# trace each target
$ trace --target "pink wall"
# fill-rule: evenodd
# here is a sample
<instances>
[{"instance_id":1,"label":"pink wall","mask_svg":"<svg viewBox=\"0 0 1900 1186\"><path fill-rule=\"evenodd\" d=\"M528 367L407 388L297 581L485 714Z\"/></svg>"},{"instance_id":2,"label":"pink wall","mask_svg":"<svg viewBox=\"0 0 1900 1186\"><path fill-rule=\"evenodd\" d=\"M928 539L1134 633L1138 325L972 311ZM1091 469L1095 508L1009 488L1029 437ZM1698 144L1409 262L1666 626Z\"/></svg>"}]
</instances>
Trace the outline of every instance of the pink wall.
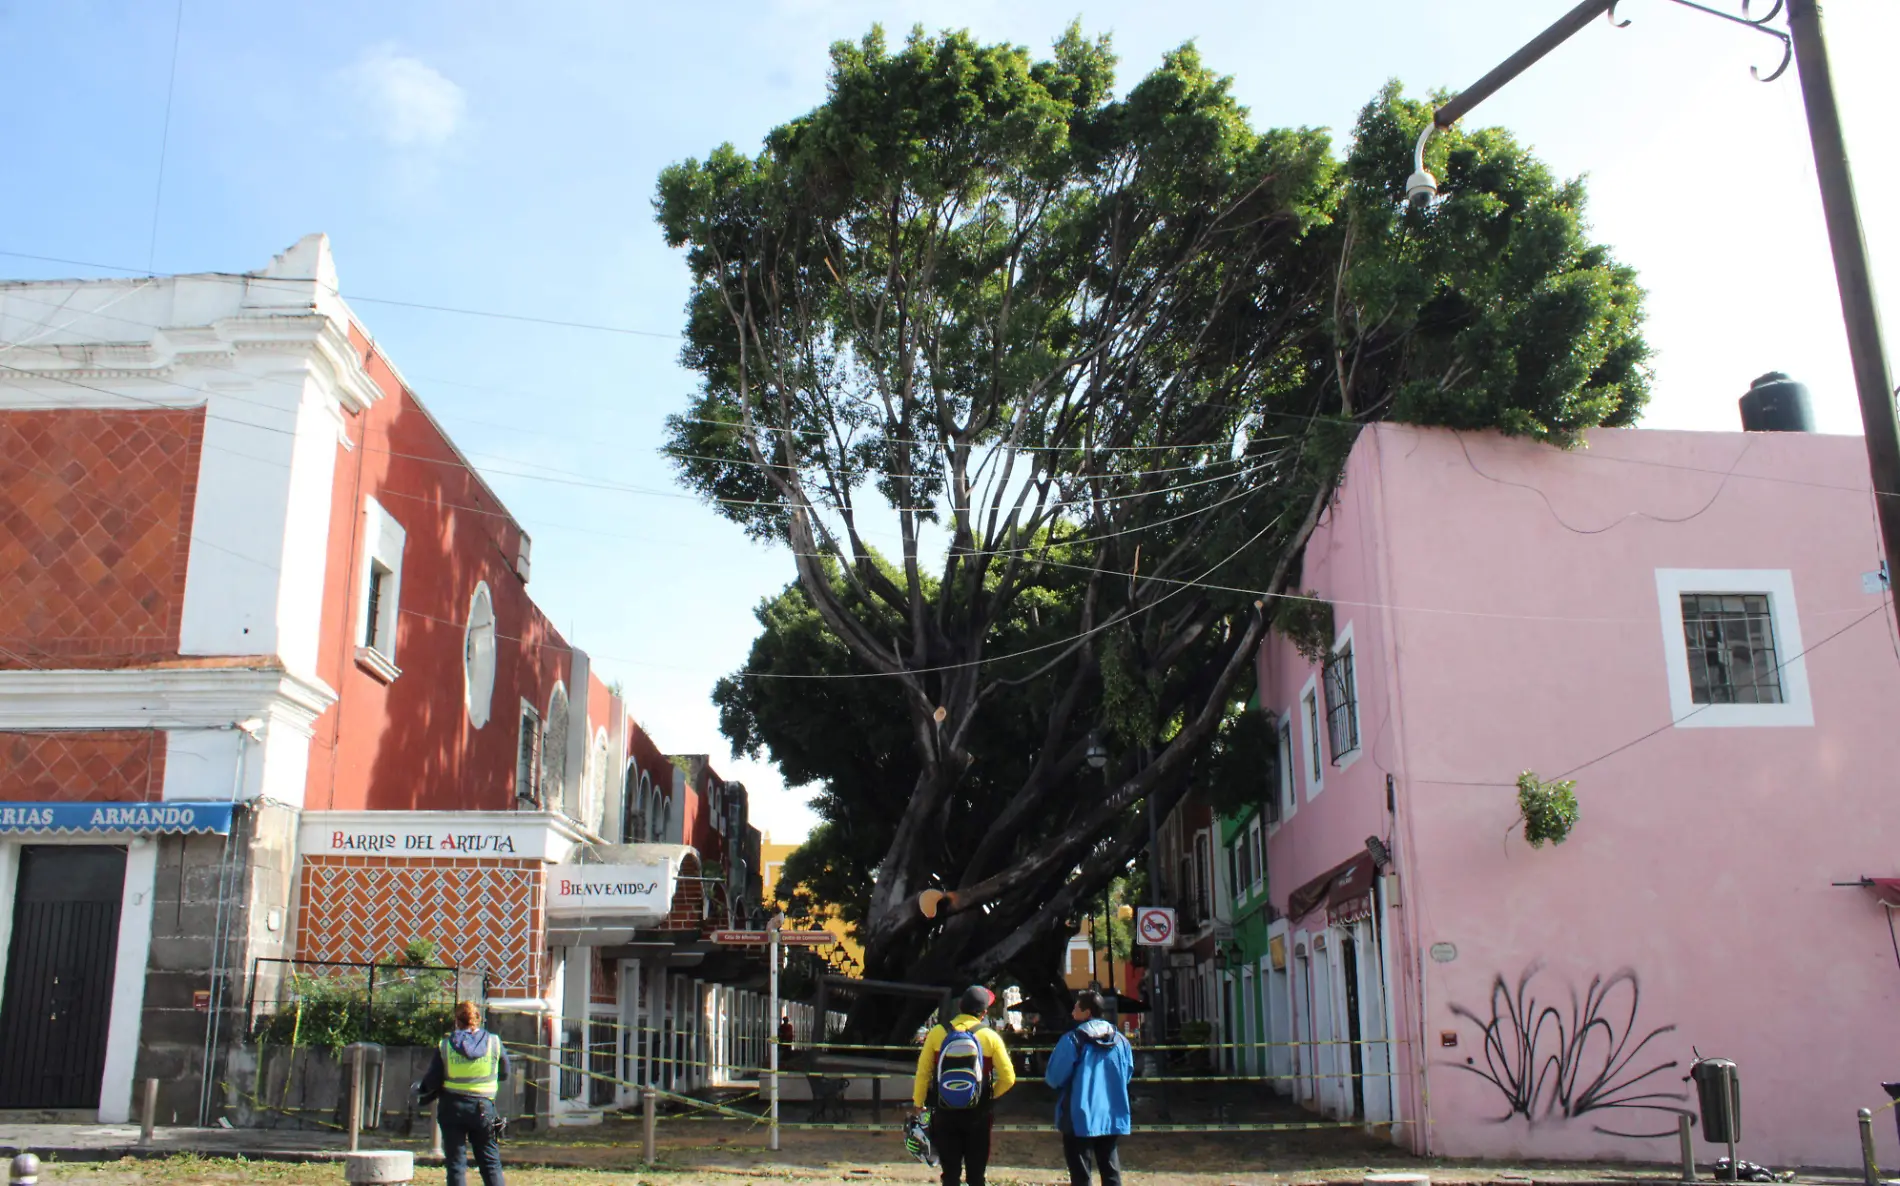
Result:
<instances>
[{"instance_id":1,"label":"pink wall","mask_svg":"<svg viewBox=\"0 0 1900 1186\"><path fill-rule=\"evenodd\" d=\"M1670 1158L1674 1141L1611 1134L1673 1132L1673 1114L1636 1107L1582 1107L1616 1040L1622 1055L1594 1102L1694 1107L1684 1082L1692 1048L1738 1060L1744 1086L1745 1158L1780 1165L1854 1165L1854 1109L1884 1101L1878 1082L1900 1077L1900 973L1882 912L1865 892L1828 883L1897 872L1899 830L1886 786L1900 760L1900 658L1878 596L1862 592L1860 574L1878 566L1861 440L1813 435L1599 431L1575 454L1503 438L1383 426L1361 436L1336 510L1310 551L1305 583L1335 600L1338 623L1355 627L1366 757L1340 774L1275 837L1273 877L1277 897L1384 831L1384 771L1396 774L1400 887L1400 1030L1424 1056L1428 1114L1414 1079L1403 1107L1442 1155ZM1782 570L1792 589L1802 646L1813 724L1706 727L1713 715L1674 726L1666 639L1681 619L1659 601L1657 569ZM1540 1067L1574 1028L1573 999L1607 991L1580 1057L1568 1111L1547 1086L1528 1119L1475 1070L1488 1070L1481 1026L1494 1023L1514 1046L1517 1021L1493 988L1535 971L1526 996L1554 1009L1536 1046ZM1582 817L1568 843L1534 852L1514 830L1516 773L1531 768L1548 778L1575 768ZM1283 701L1301 674L1277 640L1267 651L1268 688ZM1875 1129L1887 1165L1900 1153L1888 1113ZM1449 963L1422 957L1439 942L1457 947ZM1786 636L1778 657L1796 674Z\"/></svg>"},{"instance_id":2,"label":"pink wall","mask_svg":"<svg viewBox=\"0 0 1900 1186\"><path fill-rule=\"evenodd\" d=\"M1306 550L1299 585L1333 601L1336 638L1352 638L1358 695L1359 747L1335 765L1326 731L1324 690L1318 669L1277 633L1262 648L1259 665L1262 706L1279 719L1291 715L1294 810L1269 830L1269 880L1274 906L1284 913L1291 892L1362 851L1369 835L1393 843L1393 825L1386 809L1385 774L1401 769L1400 725L1390 679L1392 626L1377 591L1384 581L1378 457L1368 431L1350 457L1345 480ZM1409 1145L1417 1135L1423 1084L1412 1071L1417 1032L1414 981L1395 973L1392 999L1399 1043L1395 1045L1397 1113L1402 1122L1393 1139ZM1292 953L1328 927L1324 904L1303 917L1287 920L1288 969L1296 965ZM1311 742L1301 704L1310 680L1320 708L1321 778L1316 786L1308 775ZM1404 937L1404 895L1389 915L1393 969L1400 970L1414 962ZM1286 1069L1310 1075L1317 1060L1343 1051L1310 1045ZM1367 1078L1367 1091L1385 1093L1385 1079Z\"/></svg>"}]
</instances>

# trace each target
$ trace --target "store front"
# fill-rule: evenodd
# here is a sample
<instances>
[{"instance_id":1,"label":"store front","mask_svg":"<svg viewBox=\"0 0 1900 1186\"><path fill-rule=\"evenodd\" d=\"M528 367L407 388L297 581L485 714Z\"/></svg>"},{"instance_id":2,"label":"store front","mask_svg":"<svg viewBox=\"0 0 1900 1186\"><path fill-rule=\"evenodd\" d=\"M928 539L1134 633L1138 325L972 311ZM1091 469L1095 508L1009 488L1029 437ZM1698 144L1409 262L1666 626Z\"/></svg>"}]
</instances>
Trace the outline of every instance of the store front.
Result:
<instances>
[{"instance_id":1,"label":"store front","mask_svg":"<svg viewBox=\"0 0 1900 1186\"><path fill-rule=\"evenodd\" d=\"M0 950L0 1108L91 1114L104 1123L129 1120L154 920L155 892L161 845L190 833L229 835L234 808L228 803L175 802L147 804L15 802L0 808Z\"/></svg>"},{"instance_id":2,"label":"store front","mask_svg":"<svg viewBox=\"0 0 1900 1186\"><path fill-rule=\"evenodd\" d=\"M1296 889L1289 897L1288 915L1293 938L1294 968L1290 988L1297 1096L1328 1116L1377 1123L1390 1122L1396 1114L1389 1007L1390 974L1380 870L1368 854L1359 853Z\"/></svg>"}]
</instances>

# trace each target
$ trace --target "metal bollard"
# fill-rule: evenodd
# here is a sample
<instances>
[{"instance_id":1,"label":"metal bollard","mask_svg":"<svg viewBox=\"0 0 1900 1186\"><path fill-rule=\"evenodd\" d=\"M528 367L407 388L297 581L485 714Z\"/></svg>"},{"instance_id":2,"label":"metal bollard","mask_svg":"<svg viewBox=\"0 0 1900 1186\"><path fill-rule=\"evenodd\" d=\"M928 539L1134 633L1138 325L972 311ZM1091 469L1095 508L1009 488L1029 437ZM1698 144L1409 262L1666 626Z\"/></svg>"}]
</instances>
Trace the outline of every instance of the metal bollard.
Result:
<instances>
[{"instance_id":1,"label":"metal bollard","mask_svg":"<svg viewBox=\"0 0 1900 1186\"><path fill-rule=\"evenodd\" d=\"M155 1127L157 1094L159 1086L159 1080L155 1078L146 1078L142 1084L139 1146L149 1146L152 1141Z\"/></svg>"},{"instance_id":2,"label":"metal bollard","mask_svg":"<svg viewBox=\"0 0 1900 1186\"><path fill-rule=\"evenodd\" d=\"M37 1157L29 1152L20 1154L13 1158L10 1166L9 1181L13 1186L36 1186L39 1181L40 1161Z\"/></svg>"},{"instance_id":3,"label":"metal bollard","mask_svg":"<svg viewBox=\"0 0 1900 1186\"><path fill-rule=\"evenodd\" d=\"M1691 1134L1692 1119L1687 1113L1678 1113L1678 1133L1680 1146L1681 1168L1681 1182L1696 1182L1696 1176L1693 1144Z\"/></svg>"},{"instance_id":4,"label":"metal bollard","mask_svg":"<svg viewBox=\"0 0 1900 1186\"><path fill-rule=\"evenodd\" d=\"M651 1087L643 1088L642 1110L643 1156L645 1164L650 1165L654 1164L656 1157L657 1104L658 1095Z\"/></svg>"},{"instance_id":5,"label":"metal bollard","mask_svg":"<svg viewBox=\"0 0 1900 1186\"><path fill-rule=\"evenodd\" d=\"M1864 1179L1866 1186L1881 1186L1875 1155L1875 1148L1872 1130L1872 1112L1866 1108L1861 1108L1857 1112L1862 1153Z\"/></svg>"},{"instance_id":6,"label":"metal bollard","mask_svg":"<svg viewBox=\"0 0 1900 1186\"><path fill-rule=\"evenodd\" d=\"M355 1152L359 1150L363 1103L363 1079L365 1071L365 1052L359 1044L352 1052L352 1068L348 1120L348 1152Z\"/></svg>"}]
</instances>

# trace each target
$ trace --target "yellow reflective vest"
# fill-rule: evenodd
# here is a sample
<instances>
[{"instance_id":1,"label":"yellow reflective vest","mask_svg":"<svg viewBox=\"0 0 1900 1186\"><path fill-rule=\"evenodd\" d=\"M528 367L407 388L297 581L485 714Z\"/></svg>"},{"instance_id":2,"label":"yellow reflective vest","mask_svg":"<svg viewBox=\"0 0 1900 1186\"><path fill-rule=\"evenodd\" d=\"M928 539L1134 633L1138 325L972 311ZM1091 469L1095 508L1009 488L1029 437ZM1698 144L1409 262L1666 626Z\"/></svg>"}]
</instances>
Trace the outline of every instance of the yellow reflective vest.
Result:
<instances>
[{"instance_id":1,"label":"yellow reflective vest","mask_svg":"<svg viewBox=\"0 0 1900 1186\"><path fill-rule=\"evenodd\" d=\"M449 1039L442 1039L439 1050L444 1066L444 1077L442 1091L493 1100L497 1096L500 1073L501 1045L499 1038L490 1033L481 1056L472 1059L463 1056Z\"/></svg>"}]
</instances>

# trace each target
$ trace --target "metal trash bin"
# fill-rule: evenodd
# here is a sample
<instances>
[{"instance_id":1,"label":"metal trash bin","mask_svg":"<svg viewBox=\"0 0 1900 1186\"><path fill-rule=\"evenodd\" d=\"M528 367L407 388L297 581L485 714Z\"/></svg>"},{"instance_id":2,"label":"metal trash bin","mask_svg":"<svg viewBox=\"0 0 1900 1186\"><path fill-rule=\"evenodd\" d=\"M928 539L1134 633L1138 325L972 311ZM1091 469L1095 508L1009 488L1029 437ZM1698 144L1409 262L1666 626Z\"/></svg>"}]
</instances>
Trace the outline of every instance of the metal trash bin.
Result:
<instances>
[{"instance_id":1,"label":"metal trash bin","mask_svg":"<svg viewBox=\"0 0 1900 1186\"><path fill-rule=\"evenodd\" d=\"M1741 1135L1741 1110L1739 1080L1736 1063L1730 1059L1711 1058L1698 1060L1691 1068L1691 1077L1696 1084L1703 1139L1712 1143L1726 1144L1739 1142Z\"/></svg>"},{"instance_id":2,"label":"metal trash bin","mask_svg":"<svg viewBox=\"0 0 1900 1186\"><path fill-rule=\"evenodd\" d=\"M384 1107L384 1072L386 1047L378 1043L358 1042L346 1045L342 1051L342 1070L339 1109L342 1123L347 1124L351 1094L355 1087L354 1078L358 1051L362 1051L363 1083L361 1125L364 1130L382 1127Z\"/></svg>"}]
</instances>

